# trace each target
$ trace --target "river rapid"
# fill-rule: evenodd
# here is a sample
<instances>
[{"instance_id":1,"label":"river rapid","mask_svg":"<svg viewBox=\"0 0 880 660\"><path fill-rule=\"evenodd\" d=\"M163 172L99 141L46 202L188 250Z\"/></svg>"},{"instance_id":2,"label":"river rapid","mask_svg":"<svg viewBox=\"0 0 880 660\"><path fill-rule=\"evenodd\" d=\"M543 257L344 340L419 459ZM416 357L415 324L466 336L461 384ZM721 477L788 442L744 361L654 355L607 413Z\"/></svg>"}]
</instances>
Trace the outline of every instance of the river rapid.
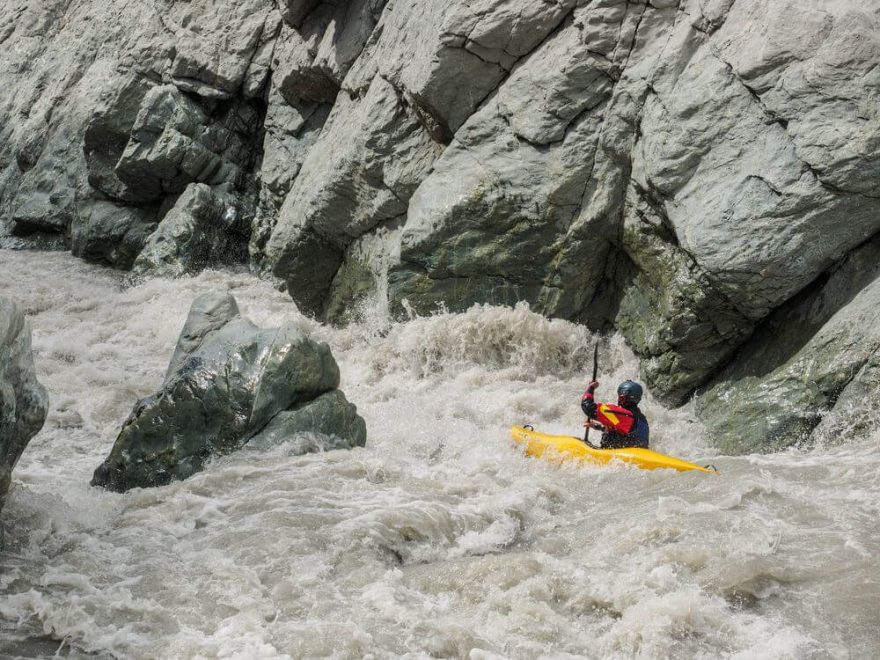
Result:
<instances>
[{"instance_id":1,"label":"river rapid","mask_svg":"<svg viewBox=\"0 0 880 660\"><path fill-rule=\"evenodd\" d=\"M207 272L193 278L127 283L122 274L81 262L64 253L0 251L0 294L20 301L30 316L38 377L50 393L49 419L20 459L2 518L4 540L0 556L0 654L34 657L185 658L538 658L880 658L880 434L767 455L718 457L689 407L670 411L646 397L654 449L718 467L719 475L557 465L524 457L508 438L511 424L530 423L544 431L578 434L583 420L578 403L591 363L594 337L582 327L517 309L488 307L389 324L381 304L365 307L362 322L338 330L301 317L287 295L247 273ZM314 337L329 343L342 371L341 388L368 422L366 448L292 457L283 446L265 452L243 449L184 482L119 495L88 486L93 471L104 458L135 401L158 388L193 298L212 288L230 289L245 316L268 327L291 315ZM618 336L600 339L600 397L612 398L617 380L638 376L638 363Z\"/></svg>"}]
</instances>

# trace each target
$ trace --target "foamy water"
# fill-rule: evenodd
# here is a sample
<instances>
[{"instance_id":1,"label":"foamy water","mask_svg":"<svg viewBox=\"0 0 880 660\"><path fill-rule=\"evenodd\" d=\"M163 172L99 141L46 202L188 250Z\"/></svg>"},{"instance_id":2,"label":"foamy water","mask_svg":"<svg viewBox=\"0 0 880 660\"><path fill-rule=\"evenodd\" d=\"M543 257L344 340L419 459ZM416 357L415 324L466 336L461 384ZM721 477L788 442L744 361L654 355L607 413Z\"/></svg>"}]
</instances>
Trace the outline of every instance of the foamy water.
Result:
<instances>
[{"instance_id":1,"label":"foamy water","mask_svg":"<svg viewBox=\"0 0 880 660\"><path fill-rule=\"evenodd\" d=\"M720 476L555 465L523 457L508 439L509 425L526 422L552 432L578 433L582 419L578 403L592 357L593 336L581 327L518 310L487 307L389 325L380 313L366 313L364 323L337 330L300 317L287 296L247 274L211 272L189 279L126 286L121 275L60 254L0 251L0 295L18 299L29 311L39 378L51 395L49 418L20 460L2 519L6 539L0 558L0 653L104 657L373 658L406 657L526 658L543 657L867 658L880 656L880 531L879 436L823 448L734 458L717 456L689 409L668 411L649 399L646 405L655 449L719 467ZM279 447L266 453L247 449L214 461L201 474L166 487L112 494L87 485L136 400L158 388L192 299L216 286L231 290L245 315L259 325L275 325L290 314L313 336L330 344L342 370L342 388L368 422L366 448L297 457ZM600 395L610 393L618 379L638 376L637 363L618 336L600 340Z\"/></svg>"}]
</instances>

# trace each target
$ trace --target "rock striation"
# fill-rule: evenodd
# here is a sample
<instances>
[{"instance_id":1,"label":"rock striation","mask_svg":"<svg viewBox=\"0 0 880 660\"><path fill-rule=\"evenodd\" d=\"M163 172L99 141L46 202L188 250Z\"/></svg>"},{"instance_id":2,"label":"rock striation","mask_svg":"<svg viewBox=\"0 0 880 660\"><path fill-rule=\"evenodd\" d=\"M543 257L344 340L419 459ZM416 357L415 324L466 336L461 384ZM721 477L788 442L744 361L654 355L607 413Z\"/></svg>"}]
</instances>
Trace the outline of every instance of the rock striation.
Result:
<instances>
[{"instance_id":1,"label":"rock striation","mask_svg":"<svg viewBox=\"0 0 880 660\"><path fill-rule=\"evenodd\" d=\"M31 438L42 428L48 409L48 397L46 391L36 378L31 347L31 331L20 307L8 299L0 298L0 509L2 509L6 495L10 487L12 471Z\"/></svg>"},{"instance_id":2,"label":"rock striation","mask_svg":"<svg viewBox=\"0 0 880 660\"><path fill-rule=\"evenodd\" d=\"M433 0L248 0L236 3L39 2L1 0L0 47L16 57L0 59L0 78L8 92L0 102L0 246L60 240L84 258L149 275L179 276L219 262L247 260L255 271L280 278L301 310L332 322L344 322L365 298L388 297L392 310L464 309L476 302L529 303L539 312L621 332L642 360L644 375L654 395L675 406L698 392L737 391L736 370L760 352L765 367L783 368L789 353L761 353L756 343L809 296L823 296L826 314L859 317L859 296L819 292L880 230L880 7L855 0ZM821 397L805 400L812 421L790 433L757 424L742 445L706 395L702 414L723 447L777 446L809 432L848 386L845 378ZM857 341L853 323L830 325L843 346Z\"/></svg>"},{"instance_id":3,"label":"rock striation","mask_svg":"<svg viewBox=\"0 0 880 660\"><path fill-rule=\"evenodd\" d=\"M327 345L312 341L290 322L278 328L260 329L240 316L235 299L225 291L205 294L194 301L162 385L156 393L138 402L121 430L108 458L96 470L91 484L122 492L134 487L157 486L188 477L201 470L210 458L230 453L252 440L263 446L286 441L297 441L296 450L303 452L326 448L349 448L366 444L366 428L363 420L338 388L340 373ZM308 433L308 442L297 436ZM316 435L324 442L315 444Z\"/></svg>"}]
</instances>

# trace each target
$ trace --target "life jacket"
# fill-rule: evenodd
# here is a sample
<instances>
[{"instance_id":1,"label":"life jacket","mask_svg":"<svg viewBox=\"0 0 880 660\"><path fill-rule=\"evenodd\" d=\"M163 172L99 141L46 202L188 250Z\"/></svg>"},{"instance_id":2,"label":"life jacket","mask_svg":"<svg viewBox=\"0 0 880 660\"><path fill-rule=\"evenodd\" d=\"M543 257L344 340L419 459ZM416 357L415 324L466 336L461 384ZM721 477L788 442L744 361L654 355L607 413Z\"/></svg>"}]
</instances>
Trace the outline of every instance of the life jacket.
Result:
<instances>
[{"instance_id":1,"label":"life jacket","mask_svg":"<svg viewBox=\"0 0 880 660\"><path fill-rule=\"evenodd\" d=\"M632 431L636 424L636 415L629 410L617 405L606 403L597 403L595 419L601 423L607 429L627 436Z\"/></svg>"},{"instance_id":2,"label":"life jacket","mask_svg":"<svg viewBox=\"0 0 880 660\"><path fill-rule=\"evenodd\" d=\"M602 436L601 447L606 448L638 447L649 448L649 428L647 420L638 408L631 410L615 404L594 402L592 392L587 391L584 395L581 404L584 411L587 416L598 421L605 429Z\"/></svg>"},{"instance_id":3,"label":"life jacket","mask_svg":"<svg viewBox=\"0 0 880 660\"><path fill-rule=\"evenodd\" d=\"M646 419L638 408L632 411L617 405L600 403L597 407L597 419L607 429L602 433L601 448L649 447L649 427Z\"/></svg>"}]
</instances>

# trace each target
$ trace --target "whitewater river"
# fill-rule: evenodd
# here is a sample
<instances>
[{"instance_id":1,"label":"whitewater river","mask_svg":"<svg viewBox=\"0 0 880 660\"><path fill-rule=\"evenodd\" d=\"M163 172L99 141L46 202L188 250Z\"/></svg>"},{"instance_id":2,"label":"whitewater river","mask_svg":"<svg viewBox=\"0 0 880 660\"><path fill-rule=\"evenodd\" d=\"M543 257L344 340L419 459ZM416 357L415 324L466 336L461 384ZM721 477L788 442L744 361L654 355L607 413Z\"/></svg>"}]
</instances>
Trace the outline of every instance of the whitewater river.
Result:
<instances>
[{"instance_id":1,"label":"whitewater river","mask_svg":"<svg viewBox=\"0 0 880 660\"><path fill-rule=\"evenodd\" d=\"M209 272L192 279L126 284L122 275L57 253L0 252L0 295L18 299L29 312L39 378L51 395L48 419L17 465L3 519L4 545L0 554L0 655L144 658L198 657L467 658L880 658L880 435L801 451L738 457L717 456L689 409L669 411L647 398L655 449L719 467L720 475L559 466L524 457L508 440L509 425L526 422L549 431L578 433L582 419L578 403L591 362L594 337L582 328L517 309L485 308L388 325L379 307L367 310L363 324L333 330L299 316L287 295L248 274ZM135 401L159 387L189 306L198 294L216 287L232 290L244 314L259 325L275 325L291 314L315 337L329 343L342 369L342 389L368 422L368 442L364 449L291 457L283 447L264 453L246 449L218 460L186 482L119 495L88 486ZM610 396L618 379L637 376L637 362L618 337L601 340L599 395Z\"/></svg>"}]
</instances>

